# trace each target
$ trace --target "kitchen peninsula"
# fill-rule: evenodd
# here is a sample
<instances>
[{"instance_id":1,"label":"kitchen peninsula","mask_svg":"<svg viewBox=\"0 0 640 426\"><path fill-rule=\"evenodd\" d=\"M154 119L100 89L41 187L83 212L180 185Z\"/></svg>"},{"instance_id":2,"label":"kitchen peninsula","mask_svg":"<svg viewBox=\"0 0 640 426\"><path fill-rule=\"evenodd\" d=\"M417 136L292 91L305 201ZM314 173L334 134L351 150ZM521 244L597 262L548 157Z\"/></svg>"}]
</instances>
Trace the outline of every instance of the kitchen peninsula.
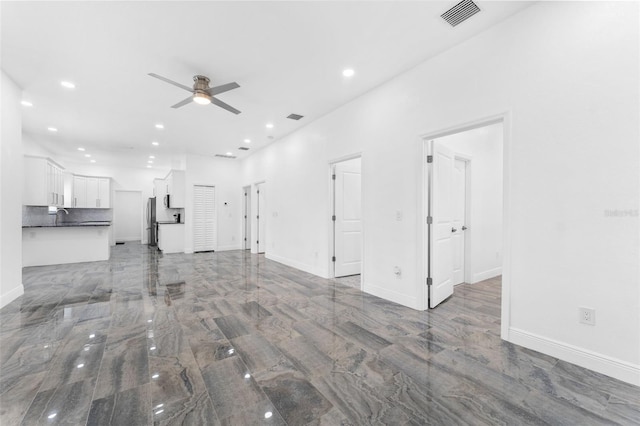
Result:
<instances>
[{"instance_id":1,"label":"kitchen peninsula","mask_svg":"<svg viewBox=\"0 0 640 426\"><path fill-rule=\"evenodd\" d=\"M47 225L29 225L23 226L23 237L22 250L24 267L108 260L110 256L109 229L111 223L107 221L94 221L92 222L69 222Z\"/></svg>"}]
</instances>

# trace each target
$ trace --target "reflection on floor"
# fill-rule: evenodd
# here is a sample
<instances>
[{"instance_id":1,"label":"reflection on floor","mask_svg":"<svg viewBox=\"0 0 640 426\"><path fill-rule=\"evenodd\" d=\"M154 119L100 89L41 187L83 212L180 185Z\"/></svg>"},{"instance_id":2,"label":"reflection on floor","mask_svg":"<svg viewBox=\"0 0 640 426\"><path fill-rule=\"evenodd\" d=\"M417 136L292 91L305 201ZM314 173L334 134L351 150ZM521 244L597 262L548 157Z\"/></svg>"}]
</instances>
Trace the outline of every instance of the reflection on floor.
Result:
<instances>
[{"instance_id":1,"label":"reflection on floor","mask_svg":"<svg viewBox=\"0 0 640 426\"><path fill-rule=\"evenodd\" d=\"M52 423L118 425L174 424L195 425L310 424L343 425L392 424L396 425L441 424L552 424L556 425L637 424L640 418L639 388L499 340L500 283L496 280L456 287L454 296L434 311L418 312L366 294L332 280L325 280L242 251L165 256L144 246L127 243L113 248L111 261L24 269L25 294L1 310L0 425Z\"/></svg>"}]
</instances>

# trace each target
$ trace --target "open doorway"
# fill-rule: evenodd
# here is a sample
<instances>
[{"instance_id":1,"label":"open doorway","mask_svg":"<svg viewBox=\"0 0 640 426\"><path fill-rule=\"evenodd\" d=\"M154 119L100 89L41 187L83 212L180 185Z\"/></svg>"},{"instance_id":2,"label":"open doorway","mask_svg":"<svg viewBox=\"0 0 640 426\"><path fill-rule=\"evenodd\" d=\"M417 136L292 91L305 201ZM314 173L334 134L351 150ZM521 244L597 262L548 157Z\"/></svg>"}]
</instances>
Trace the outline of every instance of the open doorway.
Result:
<instances>
[{"instance_id":1,"label":"open doorway","mask_svg":"<svg viewBox=\"0 0 640 426\"><path fill-rule=\"evenodd\" d=\"M425 139L423 143L427 157L424 189L427 215L424 238L426 242L426 306L432 309L452 295L454 286L461 283L472 284L502 275L503 255L503 169L503 152L504 122L500 119L460 129Z\"/></svg>"},{"instance_id":2,"label":"open doorway","mask_svg":"<svg viewBox=\"0 0 640 426\"><path fill-rule=\"evenodd\" d=\"M361 157L331 163L331 196L332 200L331 255L332 272L334 278L350 277L345 279L350 286L361 287L362 257L362 220Z\"/></svg>"},{"instance_id":3,"label":"open doorway","mask_svg":"<svg viewBox=\"0 0 640 426\"><path fill-rule=\"evenodd\" d=\"M113 213L114 237L116 243L122 243L130 241L138 241L143 242L142 231L145 226L143 219L143 212L144 206L142 202L142 191L119 190L115 190L115 199Z\"/></svg>"},{"instance_id":4,"label":"open doorway","mask_svg":"<svg viewBox=\"0 0 640 426\"><path fill-rule=\"evenodd\" d=\"M243 192L243 249L250 250L251 246L251 222L250 218L251 214L251 186L247 186L242 188Z\"/></svg>"}]
</instances>

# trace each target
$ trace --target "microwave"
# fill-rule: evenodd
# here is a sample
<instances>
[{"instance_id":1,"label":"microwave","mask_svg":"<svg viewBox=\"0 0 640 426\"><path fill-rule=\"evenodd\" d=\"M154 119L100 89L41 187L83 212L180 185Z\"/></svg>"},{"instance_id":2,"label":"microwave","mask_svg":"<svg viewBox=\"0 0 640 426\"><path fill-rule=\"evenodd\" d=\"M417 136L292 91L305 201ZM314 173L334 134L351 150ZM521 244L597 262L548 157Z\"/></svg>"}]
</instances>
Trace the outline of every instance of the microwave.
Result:
<instances>
[{"instance_id":1,"label":"microwave","mask_svg":"<svg viewBox=\"0 0 640 426\"><path fill-rule=\"evenodd\" d=\"M164 197L164 204L165 208L171 208L170 203L170 194L166 194Z\"/></svg>"}]
</instances>

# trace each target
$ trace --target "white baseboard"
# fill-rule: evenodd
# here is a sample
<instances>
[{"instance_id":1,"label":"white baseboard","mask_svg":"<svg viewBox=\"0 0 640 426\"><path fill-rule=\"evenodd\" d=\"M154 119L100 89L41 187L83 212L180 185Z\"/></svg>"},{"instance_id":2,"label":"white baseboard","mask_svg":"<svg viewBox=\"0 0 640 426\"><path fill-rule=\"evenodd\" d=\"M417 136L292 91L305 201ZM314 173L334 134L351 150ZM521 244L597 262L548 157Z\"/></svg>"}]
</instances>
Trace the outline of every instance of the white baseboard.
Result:
<instances>
[{"instance_id":1,"label":"white baseboard","mask_svg":"<svg viewBox=\"0 0 640 426\"><path fill-rule=\"evenodd\" d=\"M24 287L21 283L20 285L5 293L0 295L0 308L4 307L19 297L24 294Z\"/></svg>"},{"instance_id":2,"label":"white baseboard","mask_svg":"<svg viewBox=\"0 0 640 426\"><path fill-rule=\"evenodd\" d=\"M370 284L365 281L363 287L363 291L370 294L399 304L408 307L412 309L419 309L416 298L381 287Z\"/></svg>"},{"instance_id":3,"label":"white baseboard","mask_svg":"<svg viewBox=\"0 0 640 426\"><path fill-rule=\"evenodd\" d=\"M300 262L283 257L269 253L265 253L266 258L277 262L300 270L314 275L327 278L325 274L323 277L323 275L316 267Z\"/></svg>"},{"instance_id":4,"label":"white baseboard","mask_svg":"<svg viewBox=\"0 0 640 426\"><path fill-rule=\"evenodd\" d=\"M502 274L502 267L498 267L489 270L473 274L472 279L472 284L488 279L493 278Z\"/></svg>"},{"instance_id":5,"label":"white baseboard","mask_svg":"<svg viewBox=\"0 0 640 426\"><path fill-rule=\"evenodd\" d=\"M240 250L242 249L241 245L237 244L239 245L232 245L220 246L215 250L218 251L223 251Z\"/></svg>"},{"instance_id":6,"label":"white baseboard","mask_svg":"<svg viewBox=\"0 0 640 426\"><path fill-rule=\"evenodd\" d=\"M617 379L640 387L640 365L634 364L588 350L511 327L509 331L508 341L537 351Z\"/></svg>"}]
</instances>

